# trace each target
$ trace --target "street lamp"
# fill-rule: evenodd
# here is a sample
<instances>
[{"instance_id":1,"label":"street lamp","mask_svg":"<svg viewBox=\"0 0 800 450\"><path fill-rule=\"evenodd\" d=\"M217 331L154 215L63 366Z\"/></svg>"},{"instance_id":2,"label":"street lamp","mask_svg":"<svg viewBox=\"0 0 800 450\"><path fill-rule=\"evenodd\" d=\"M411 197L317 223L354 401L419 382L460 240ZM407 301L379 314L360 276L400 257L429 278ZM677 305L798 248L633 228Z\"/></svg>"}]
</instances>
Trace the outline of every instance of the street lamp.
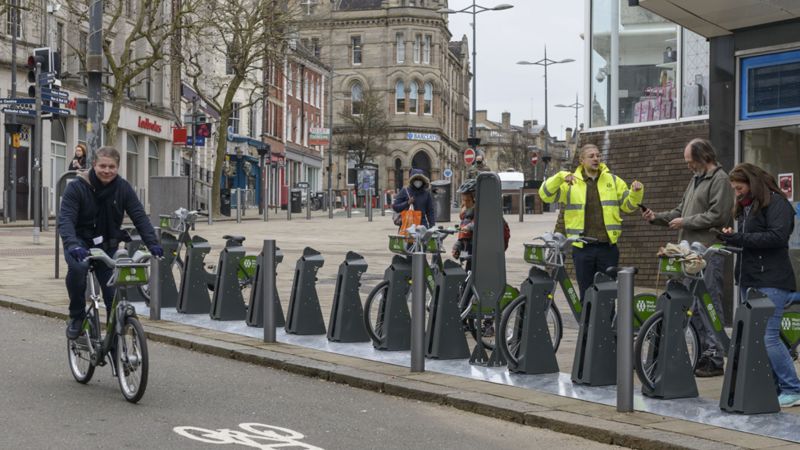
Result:
<instances>
[{"instance_id":1,"label":"street lamp","mask_svg":"<svg viewBox=\"0 0 800 450\"><path fill-rule=\"evenodd\" d=\"M578 96L576 92L576 98L574 103L569 105L559 104L555 105L556 107L565 108L574 108L575 110L575 127L573 132L577 132L578 128L578 110L583 107L584 107L584 105L579 103L578 100Z\"/></svg>"},{"instance_id":2,"label":"street lamp","mask_svg":"<svg viewBox=\"0 0 800 450\"><path fill-rule=\"evenodd\" d=\"M547 69L550 65L574 62L574 59L564 59L557 61L549 59L547 56L546 46L545 45L544 54L544 58L534 62L522 61L516 63L520 65L538 65L544 67L544 75L545 91L544 89L545 97L545 129L546 133L545 142L545 147L544 149L545 153L549 155L549 138L550 136L548 126L548 94L547 73Z\"/></svg>"},{"instance_id":3,"label":"street lamp","mask_svg":"<svg viewBox=\"0 0 800 450\"><path fill-rule=\"evenodd\" d=\"M476 5L474 0L471 5L459 10L455 10L447 8L442 8L436 11L443 14L451 14L464 13L472 15L472 29L473 33L472 40L472 73L473 77L472 82L472 123L469 144L475 151L479 143L476 137L476 88L477 80L476 57L476 15L483 12L490 11L498 11L513 8L513 5L507 4L502 4L492 7L487 7Z\"/></svg>"}]
</instances>

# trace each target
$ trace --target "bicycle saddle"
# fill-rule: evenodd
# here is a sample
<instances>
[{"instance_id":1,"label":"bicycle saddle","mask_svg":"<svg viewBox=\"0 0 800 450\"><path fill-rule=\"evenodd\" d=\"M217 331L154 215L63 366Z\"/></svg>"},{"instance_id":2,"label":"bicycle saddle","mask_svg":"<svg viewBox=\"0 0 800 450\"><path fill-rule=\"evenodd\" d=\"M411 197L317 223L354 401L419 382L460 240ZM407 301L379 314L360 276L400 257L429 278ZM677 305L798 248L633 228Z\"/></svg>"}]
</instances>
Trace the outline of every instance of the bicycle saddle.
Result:
<instances>
[{"instance_id":1,"label":"bicycle saddle","mask_svg":"<svg viewBox=\"0 0 800 450\"><path fill-rule=\"evenodd\" d=\"M243 246L242 245L246 238L244 236L230 235L224 235L223 237L226 241L226 247L241 246Z\"/></svg>"}]
</instances>

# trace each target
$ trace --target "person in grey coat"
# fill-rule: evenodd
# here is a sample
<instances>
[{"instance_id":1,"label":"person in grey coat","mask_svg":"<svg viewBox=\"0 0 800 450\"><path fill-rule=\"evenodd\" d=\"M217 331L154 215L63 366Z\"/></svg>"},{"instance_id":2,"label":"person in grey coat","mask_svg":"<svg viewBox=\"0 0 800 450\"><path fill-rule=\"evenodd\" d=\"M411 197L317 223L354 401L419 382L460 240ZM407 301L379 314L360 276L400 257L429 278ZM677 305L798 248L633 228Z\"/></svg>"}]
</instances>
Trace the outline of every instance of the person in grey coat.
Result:
<instances>
[{"instance_id":1,"label":"person in grey coat","mask_svg":"<svg viewBox=\"0 0 800 450\"><path fill-rule=\"evenodd\" d=\"M733 221L731 208L734 203L734 194L729 182L728 175L716 160L716 153L710 141L698 138L690 141L684 149L684 158L689 169L694 175L688 185L679 204L672 210L659 213L647 209L641 214L644 219L655 225L667 226L671 229L678 230L678 241L685 240L689 242L699 242L707 246L720 242L716 231L732 225ZM724 374L723 345L716 337L709 323L705 323L705 315L697 314L697 308L703 306L695 299L692 321L698 332L702 354L695 368L695 375L699 377L718 376ZM724 324L724 315L722 305L724 256L717 254L706 259L705 284L712 298L716 313Z\"/></svg>"}]
</instances>

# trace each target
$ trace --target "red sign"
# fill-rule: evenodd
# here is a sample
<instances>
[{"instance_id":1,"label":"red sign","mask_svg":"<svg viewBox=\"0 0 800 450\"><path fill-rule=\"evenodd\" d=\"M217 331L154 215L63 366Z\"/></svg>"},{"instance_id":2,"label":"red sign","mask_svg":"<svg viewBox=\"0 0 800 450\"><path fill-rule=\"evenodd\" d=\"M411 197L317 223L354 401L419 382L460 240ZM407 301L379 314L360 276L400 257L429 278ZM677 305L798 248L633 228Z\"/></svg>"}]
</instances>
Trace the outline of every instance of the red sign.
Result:
<instances>
[{"instance_id":1,"label":"red sign","mask_svg":"<svg viewBox=\"0 0 800 450\"><path fill-rule=\"evenodd\" d=\"M534 152L531 157L531 164L535 166L536 165L537 165L539 158L538 153Z\"/></svg>"},{"instance_id":2,"label":"red sign","mask_svg":"<svg viewBox=\"0 0 800 450\"><path fill-rule=\"evenodd\" d=\"M155 121L151 121L145 117L144 119L140 116L137 124L139 128L149 130L158 133L160 133L162 129L160 124Z\"/></svg>"},{"instance_id":3,"label":"red sign","mask_svg":"<svg viewBox=\"0 0 800 450\"><path fill-rule=\"evenodd\" d=\"M187 142L187 129L184 127L174 127L173 130L173 145L185 146Z\"/></svg>"},{"instance_id":4,"label":"red sign","mask_svg":"<svg viewBox=\"0 0 800 450\"><path fill-rule=\"evenodd\" d=\"M467 148L464 152L464 160L467 165L468 165L472 164L475 160L475 153L474 149L470 148Z\"/></svg>"}]
</instances>

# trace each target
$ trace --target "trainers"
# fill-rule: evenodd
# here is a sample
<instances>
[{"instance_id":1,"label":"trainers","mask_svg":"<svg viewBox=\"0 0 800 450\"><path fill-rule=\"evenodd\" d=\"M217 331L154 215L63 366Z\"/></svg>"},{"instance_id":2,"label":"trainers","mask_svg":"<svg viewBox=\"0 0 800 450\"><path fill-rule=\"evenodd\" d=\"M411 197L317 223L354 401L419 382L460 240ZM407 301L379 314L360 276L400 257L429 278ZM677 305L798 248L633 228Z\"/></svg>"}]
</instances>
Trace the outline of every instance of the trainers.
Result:
<instances>
[{"instance_id":1,"label":"trainers","mask_svg":"<svg viewBox=\"0 0 800 450\"><path fill-rule=\"evenodd\" d=\"M712 364L709 360L708 363L702 366L698 362L698 366L694 372L695 376L700 378L713 377L720 376L724 374L724 369L721 367L717 367Z\"/></svg>"},{"instance_id":2,"label":"trainers","mask_svg":"<svg viewBox=\"0 0 800 450\"><path fill-rule=\"evenodd\" d=\"M80 336L82 329L83 322L83 318L70 318L66 331L66 335L68 339L72 340L76 339Z\"/></svg>"},{"instance_id":3,"label":"trainers","mask_svg":"<svg viewBox=\"0 0 800 450\"><path fill-rule=\"evenodd\" d=\"M800 405L800 394L787 393L783 393L778 396L779 403L782 408L796 406Z\"/></svg>"}]
</instances>

